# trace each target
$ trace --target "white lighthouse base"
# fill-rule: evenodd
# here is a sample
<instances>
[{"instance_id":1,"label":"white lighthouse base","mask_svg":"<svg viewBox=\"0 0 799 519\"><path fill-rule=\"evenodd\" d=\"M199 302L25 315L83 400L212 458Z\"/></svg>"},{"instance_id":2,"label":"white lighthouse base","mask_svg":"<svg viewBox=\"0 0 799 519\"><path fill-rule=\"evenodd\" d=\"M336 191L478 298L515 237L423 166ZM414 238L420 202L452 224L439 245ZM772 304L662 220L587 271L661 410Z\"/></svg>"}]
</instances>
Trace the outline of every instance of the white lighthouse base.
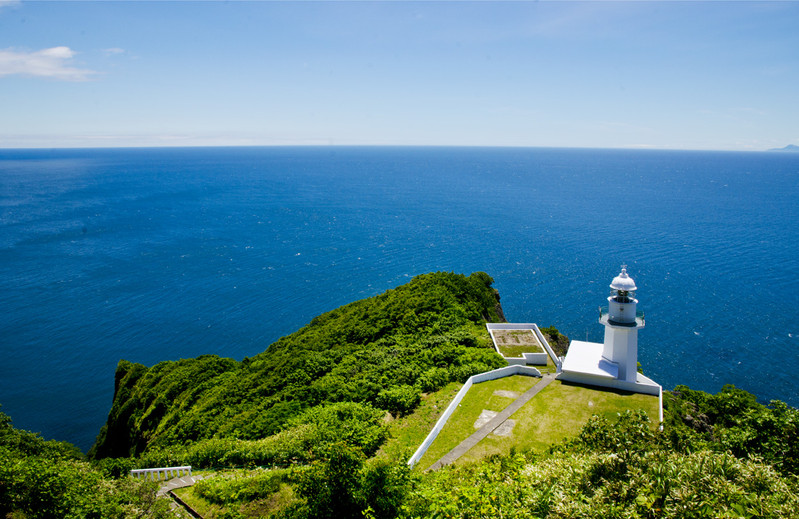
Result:
<instances>
[{"instance_id":1,"label":"white lighthouse base","mask_svg":"<svg viewBox=\"0 0 799 519\"><path fill-rule=\"evenodd\" d=\"M634 382L619 379L619 367L617 363L612 362L603 356L604 344L579 341L571 342L558 379L578 383L658 396L662 393L662 388L657 383L640 373L636 373L636 378Z\"/></svg>"}]
</instances>

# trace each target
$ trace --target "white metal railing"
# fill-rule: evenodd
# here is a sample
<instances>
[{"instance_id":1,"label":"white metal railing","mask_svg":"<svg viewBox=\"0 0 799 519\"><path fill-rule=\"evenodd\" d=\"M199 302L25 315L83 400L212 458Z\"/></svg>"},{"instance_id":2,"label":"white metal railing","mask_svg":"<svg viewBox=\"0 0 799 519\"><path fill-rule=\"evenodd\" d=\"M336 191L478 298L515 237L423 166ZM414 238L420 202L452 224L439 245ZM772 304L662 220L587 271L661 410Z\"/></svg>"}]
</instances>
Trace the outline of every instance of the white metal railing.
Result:
<instances>
[{"instance_id":1,"label":"white metal railing","mask_svg":"<svg viewBox=\"0 0 799 519\"><path fill-rule=\"evenodd\" d=\"M620 326L637 327L645 326L645 316L644 312L640 310L636 310L635 320L632 322L620 322L612 320L609 313L609 308L600 306L599 309L599 317L598 321L602 324L608 323L618 325Z\"/></svg>"},{"instance_id":2,"label":"white metal railing","mask_svg":"<svg viewBox=\"0 0 799 519\"><path fill-rule=\"evenodd\" d=\"M163 479L166 480L176 477L187 476L192 476L192 471L191 466L182 466L178 467L169 467L140 469L134 469L130 471L130 475L140 479L160 481L163 473Z\"/></svg>"}]
</instances>

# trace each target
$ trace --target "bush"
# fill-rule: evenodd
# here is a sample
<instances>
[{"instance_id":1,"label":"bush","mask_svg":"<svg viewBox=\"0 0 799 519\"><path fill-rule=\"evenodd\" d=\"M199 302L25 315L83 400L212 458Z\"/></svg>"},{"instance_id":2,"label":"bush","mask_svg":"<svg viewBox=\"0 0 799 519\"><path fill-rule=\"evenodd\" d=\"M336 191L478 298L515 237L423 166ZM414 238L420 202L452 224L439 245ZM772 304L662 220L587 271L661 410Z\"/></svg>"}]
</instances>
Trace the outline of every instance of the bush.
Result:
<instances>
[{"instance_id":1,"label":"bush","mask_svg":"<svg viewBox=\"0 0 799 519\"><path fill-rule=\"evenodd\" d=\"M136 461L132 458L104 458L104 459L94 461L92 464L96 469L106 477L116 479L127 477L132 469L136 468Z\"/></svg>"},{"instance_id":2,"label":"bush","mask_svg":"<svg viewBox=\"0 0 799 519\"><path fill-rule=\"evenodd\" d=\"M408 385L401 385L382 390L377 396L377 405L397 416L401 416L413 410L421 400L421 396L418 388Z\"/></svg>"},{"instance_id":3,"label":"bush","mask_svg":"<svg viewBox=\"0 0 799 519\"><path fill-rule=\"evenodd\" d=\"M172 448L150 449L135 462L138 467L170 466L187 464L197 468L222 468L268 466L287 466L299 463L308 463L315 459L315 450L331 443L342 442L369 455L373 455L387 437L387 429L382 419L385 413L368 405L354 402L341 402L311 408L290 419L285 430L260 440L243 440L232 438L214 438L200 441L189 446L177 446Z\"/></svg>"},{"instance_id":4,"label":"bush","mask_svg":"<svg viewBox=\"0 0 799 519\"><path fill-rule=\"evenodd\" d=\"M442 388L450 381L450 376L449 372L446 368L432 367L425 371L417 380L416 384L422 392L432 392Z\"/></svg>"},{"instance_id":5,"label":"bush","mask_svg":"<svg viewBox=\"0 0 799 519\"><path fill-rule=\"evenodd\" d=\"M303 473L297 486L298 494L305 499L305 509L308 517L318 519L330 519L353 518L360 516L363 509L360 505L358 497L358 478L361 467L365 458L360 451L342 443L327 446L318 453L319 460L313 464Z\"/></svg>"},{"instance_id":6,"label":"bush","mask_svg":"<svg viewBox=\"0 0 799 519\"><path fill-rule=\"evenodd\" d=\"M211 477L198 481L195 486L195 492L201 497L212 503L223 505L240 502L247 502L266 498L278 491L282 483L286 480L288 472L283 469L276 469L268 470L258 469L250 472L219 473Z\"/></svg>"},{"instance_id":7,"label":"bush","mask_svg":"<svg viewBox=\"0 0 799 519\"><path fill-rule=\"evenodd\" d=\"M404 462L392 462L382 459L372 459L367 461L359 451L344 444L330 444L317 453L318 460L301 473L297 486L297 493L305 501L283 515L286 517L312 519L334 518L340 519L369 517L375 519L390 519L398 516L410 488L410 470Z\"/></svg>"}]
</instances>

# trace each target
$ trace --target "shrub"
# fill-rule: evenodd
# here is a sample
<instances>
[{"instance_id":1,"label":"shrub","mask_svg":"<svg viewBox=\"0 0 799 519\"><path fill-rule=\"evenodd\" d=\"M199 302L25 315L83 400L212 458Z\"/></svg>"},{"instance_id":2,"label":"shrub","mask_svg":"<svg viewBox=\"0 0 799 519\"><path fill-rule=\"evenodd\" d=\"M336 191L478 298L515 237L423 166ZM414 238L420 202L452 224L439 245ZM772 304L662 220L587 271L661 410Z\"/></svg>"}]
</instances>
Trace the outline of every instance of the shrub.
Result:
<instances>
[{"instance_id":1,"label":"shrub","mask_svg":"<svg viewBox=\"0 0 799 519\"><path fill-rule=\"evenodd\" d=\"M417 380L416 384L422 392L431 392L442 388L449 382L450 378L449 372L446 368L432 367L425 371Z\"/></svg>"},{"instance_id":2,"label":"shrub","mask_svg":"<svg viewBox=\"0 0 799 519\"><path fill-rule=\"evenodd\" d=\"M257 469L253 471L245 472L219 473L196 483L195 488L196 494L212 503L224 505L239 502L246 502L266 498L278 491L282 483L286 480L288 472L284 469L275 469L269 470Z\"/></svg>"},{"instance_id":3,"label":"shrub","mask_svg":"<svg viewBox=\"0 0 799 519\"><path fill-rule=\"evenodd\" d=\"M399 416L406 414L415 408L420 401L421 396L418 388L408 385L395 386L381 391L377 397L377 405L382 408L387 410L393 414Z\"/></svg>"}]
</instances>

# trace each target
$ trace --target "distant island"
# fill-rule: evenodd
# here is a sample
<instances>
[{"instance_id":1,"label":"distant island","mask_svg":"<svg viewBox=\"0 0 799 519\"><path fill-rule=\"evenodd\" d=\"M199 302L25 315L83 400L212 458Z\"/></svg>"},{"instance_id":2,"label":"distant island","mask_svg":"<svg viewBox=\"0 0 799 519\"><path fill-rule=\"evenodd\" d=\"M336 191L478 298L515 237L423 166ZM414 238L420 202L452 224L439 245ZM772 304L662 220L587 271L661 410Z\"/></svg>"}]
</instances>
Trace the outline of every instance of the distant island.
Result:
<instances>
[{"instance_id":1,"label":"distant island","mask_svg":"<svg viewBox=\"0 0 799 519\"><path fill-rule=\"evenodd\" d=\"M790 144L782 148L774 148L767 150L769 151L784 152L799 152L799 146L792 144Z\"/></svg>"}]
</instances>

